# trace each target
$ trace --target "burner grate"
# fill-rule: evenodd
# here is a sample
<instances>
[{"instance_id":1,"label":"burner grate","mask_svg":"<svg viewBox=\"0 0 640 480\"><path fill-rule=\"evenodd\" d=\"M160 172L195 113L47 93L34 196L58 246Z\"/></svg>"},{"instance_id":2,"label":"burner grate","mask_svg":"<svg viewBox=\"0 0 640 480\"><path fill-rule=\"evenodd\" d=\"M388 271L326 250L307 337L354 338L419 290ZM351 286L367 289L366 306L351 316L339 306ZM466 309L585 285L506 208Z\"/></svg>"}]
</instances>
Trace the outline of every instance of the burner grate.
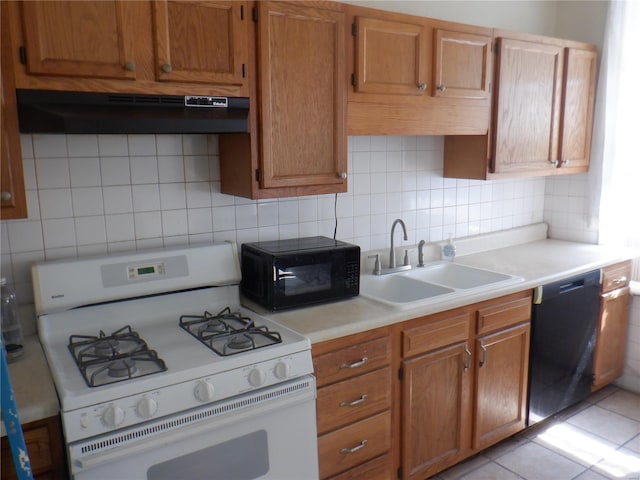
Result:
<instances>
[{"instance_id":1,"label":"burner grate","mask_svg":"<svg viewBox=\"0 0 640 480\"><path fill-rule=\"evenodd\" d=\"M79 335L70 335L68 348L78 367L88 387L96 387L162 372L167 370L165 362L157 356L157 352L148 348L147 343L128 325L107 336L101 329L97 336Z\"/></svg>"},{"instance_id":2,"label":"burner grate","mask_svg":"<svg viewBox=\"0 0 640 480\"><path fill-rule=\"evenodd\" d=\"M264 326L256 326L253 320L237 312L232 312L230 307L226 307L215 315L207 311L202 315L182 315L179 320L180 327L186 331L220 356L228 356L269 346L283 342L279 332L269 330Z\"/></svg>"}]
</instances>

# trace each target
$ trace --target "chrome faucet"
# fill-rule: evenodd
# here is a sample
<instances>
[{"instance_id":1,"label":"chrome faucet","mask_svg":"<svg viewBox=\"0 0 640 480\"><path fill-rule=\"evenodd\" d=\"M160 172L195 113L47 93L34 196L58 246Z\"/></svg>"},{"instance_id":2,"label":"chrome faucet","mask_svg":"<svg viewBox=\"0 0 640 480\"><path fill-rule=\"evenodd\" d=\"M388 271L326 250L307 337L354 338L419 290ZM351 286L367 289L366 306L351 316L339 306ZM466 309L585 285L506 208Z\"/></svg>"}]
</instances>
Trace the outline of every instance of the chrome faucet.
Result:
<instances>
[{"instance_id":1,"label":"chrome faucet","mask_svg":"<svg viewBox=\"0 0 640 480\"><path fill-rule=\"evenodd\" d=\"M407 241L408 237L406 227L404 222L400 219L396 219L393 223L391 229L390 245L389 264L389 269L393 269L396 268L396 261L394 247L394 232L395 228L398 223L400 224L403 230L404 234L404 240Z\"/></svg>"}]
</instances>

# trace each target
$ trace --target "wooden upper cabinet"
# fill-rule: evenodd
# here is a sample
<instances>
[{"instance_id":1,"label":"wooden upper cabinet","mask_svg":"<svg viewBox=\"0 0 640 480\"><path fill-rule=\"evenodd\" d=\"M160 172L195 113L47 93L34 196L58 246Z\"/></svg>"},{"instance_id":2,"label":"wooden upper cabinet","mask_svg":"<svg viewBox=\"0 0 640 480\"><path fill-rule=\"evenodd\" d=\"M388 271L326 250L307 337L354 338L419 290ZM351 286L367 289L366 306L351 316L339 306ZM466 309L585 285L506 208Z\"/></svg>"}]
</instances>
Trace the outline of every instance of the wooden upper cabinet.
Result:
<instances>
[{"instance_id":1,"label":"wooden upper cabinet","mask_svg":"<svg viewBox=\"0 0 640 480\"><path fill-rule=\"evenodd\" d=\"M427 89L426 65L427 61L427 38L425 25L363 17L355 17L353 27L356 38L355 47L355 57L356 71L354 81L355 91L377 94L424 95Z\"/></svg>"},{"instance_id":2,"label":"wooden upper cabinet","mask_svg":"<svg viewBox=\"0 0 640 480\"><path fill-rule=\"evenodd\" d=\"M104 0L55 1L7 1L10 20L10 36L17 88L72 91L137 93L167 95L213 95L239 97L250 97L249 79L253 59L249 46L253 38L253 27L247 1L198 1L178 0L138 1Z\"/></svg>"},{"instance_id":3,"label":"wooden upper cabinet","mask_svg":"<svg viewBox=\"0 0 640 480\"><path fill-rule=\"evenodd\" d=\"M180 0L163 0L152 2L156 56L155 73L157 81L195 82L238 85L243 84L248 60L248 31L250 20L246 19L245 6L238 2L199 2Z\"/></svg>"},{"instance_id":4,"label":"wooden upper cabinet","mask_svg":"<svg viewBox=\"0 0 640 480\"><path fill-rule=\"evenodd\" d=\"M1 26L1 38L0 45L1 49L0 86L0 113L1 117L0 124L0 165L1 191L0 195L1 205L0 219L6 219L27 218L27 209L20 139L19 133L12 60L8 38L8 17L6 13L6 3L2 1Z\"/></svg>"},{"instance_id":5,"label":"wooden upper cabinet","mask_svg":"<svg viewBox=\"0 0 640 480\"><path fill-rule=\"evenodd\" d=\"M434 29L433 95L437 97L445 97L479 99L488 99L490 95L492 64L493 57L491 52L492 36L440 29Z\"/></svg>"},{"instance_id":6,"label":"wooden upper cabinet","mask_svg":"<svg viewBox=\"0 0 640 480\"><path fill-rule=\"evenodd\" d=\"M134 48L136 29L133 19L129 14L128 2L113 0L97 2L61 1L33 1L21 2L27 70L29 74L58 75L73 77L128 79L136 79L136 61Z\"/></svg>"},{"instance_id":7,"label":"wooden upper cabinet","mask_svg":"<svg viewBox=\"0 0 640 480\"><path fill-rule=\"evenodd\" d=\"M560 120L560 106L562 90L563 47L506 38L499 38L498 42L497 79L496 83L497 97L494 114L494 173L525 172L542 172L556 169L558 157L558 135Z\"/></svg>"},{"instance_id":8,"label":"wooden upper cabinet","mask_svg":"<svg viewBox=\"0 0 640 480\"><path fill-rule=\"evenodd\" d=\"M345 98L344 15L342 11L278 2L258 2L258 43L260 122L262 146L261 170L261 187L268 188L326 185L346 186L346 165Z\"/></svg>"},{"instance_id":9,"label":"wooden upper cabinet","mask_svg":"<svg viewBox=\"0 0 640 480\"><path fill-rule=\"evenodd\" d=\"M559 152L560 168L579 172L587 171L590 158L590 151L595 95L597 68L597 52L593 50L587 50L575 48L567 48L565 52L565 63L563 83L563 105L560 135L561 139Z\"/></svg>"}]
</instances>

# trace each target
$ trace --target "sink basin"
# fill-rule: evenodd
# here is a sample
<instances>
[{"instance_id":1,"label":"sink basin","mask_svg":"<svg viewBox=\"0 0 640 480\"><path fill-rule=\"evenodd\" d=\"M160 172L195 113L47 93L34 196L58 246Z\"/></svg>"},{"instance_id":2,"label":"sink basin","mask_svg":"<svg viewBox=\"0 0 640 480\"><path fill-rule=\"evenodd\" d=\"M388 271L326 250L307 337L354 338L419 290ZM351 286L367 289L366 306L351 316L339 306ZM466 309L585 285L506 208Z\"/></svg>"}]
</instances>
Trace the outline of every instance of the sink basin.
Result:
<instances>
[{"instance_id":1,"label":"sink basin","mask_svg":"<svg viewBox=\"0 0 640 480\"><path fill-rule=\"evenodd\" d=\"M415 268L405 273L407 277L423 281L430 282L446 286L456 289L462 289L464 290L492 284L509 280L515 278L510 275L475 268L448 262L439 262L420 268Z\"/></svg>"},{"instance_id":2,"label":"sink basin","mask_svg":"<svg viewBox=\"0 0 640 480\"><path fill-rule=\"evenodd\" d=\"M406 304L410 306L417 302L437 296L454 292L454 289L439 285L432 284L421 280L416 280L403 275L392 275L376 276L372 275L362 276L360 284L360 294L369 298L391 305L396 306Z\"/></svg>"},{"instance_id":3,"label":"sink basin","mask_svg":"<svg viewBox=\"0 0 640 480\"><path fill-rule=\"evenodd\" d=\"M360 295L397 308L411 308L442 299L446 295L466 295L523 281L521 277L514 276L448 262L434 262L423 267L401 272L383 275L362 275L360 283Z\"/></svg>"}]
</instances>

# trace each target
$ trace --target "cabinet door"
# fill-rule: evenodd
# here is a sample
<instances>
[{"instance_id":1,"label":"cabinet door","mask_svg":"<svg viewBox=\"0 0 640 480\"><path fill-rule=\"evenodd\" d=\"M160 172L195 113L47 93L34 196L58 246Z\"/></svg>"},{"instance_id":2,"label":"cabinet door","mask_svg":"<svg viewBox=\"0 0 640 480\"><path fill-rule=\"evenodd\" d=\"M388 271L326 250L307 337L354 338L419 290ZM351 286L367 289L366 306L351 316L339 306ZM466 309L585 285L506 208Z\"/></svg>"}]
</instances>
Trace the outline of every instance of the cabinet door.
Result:
<instances>
[{"instance_id":1,"label":"cabinet door","mask_svg":"<svg viewBox=\"0 0 640 480\"><path fill-rule=\"evenodd\" d=\"M424 24L417 24L362 17L356 17L354 31L356 35L355 61L356 65L355 91L376 94L423 95L427 89L426 60L427 41Z\"/></svg>"},{"instance_id":2,"label":"cabinet door","mask_svg":"<svg viewBox=\"0 0 640 480\"><path fill-rule=\"evenodd\" d=\"M497 100L495 109L494 148L493 173L516 173L521 172L541 175L550 173L557 168L558 152L558 135L560 116L563 47L505 38L498 39Z\"/></svg>"},{"instance_id":3,"label":"cabinet door","mask_svg":"<svg viewBox=\"0 0 640 480\"><path fill-rule=\"evenodd\" d=\"M154 33L156 45L156 58L155 71L156 79L160 81L198 82L203 83L242 85L244 81L248 54L248 35L249 21L245 2L197 2L182 0L164 0L152 2L154 18Z\"/></svg>"},{"instance_id":4,"label":"cabinet door","mask_svg":"<svg viewBox=\"0 0 640 480\"><path fill-rule=\"evenodd\" d=\"M563 88L563 105L560 137L561 137L559 157L561 168L582 169L579 171L587 171L590 158L590 149L593 118L597 65L597 55L596 51L567 48L565 52L565 62Z\"/></svg>"},{"instance_id":5,"label":"cabinet door","mask_svg":"<svg viewBox=\"0 0 640 480\"><path fill-rule=\"evenodd\" d=\"M258 2L258 50L260 70L261 166L261 187L268 188L340 184L346 187L345 76L345 58L344 12L278 2Z\"/></svg>"},{"instance_id":6,"label":"cabinet door","mask_svg":"<svg viewBox=\"0 0 640 480\"><path fill-rule=\"evenodd\" d=\"M423 479L445 468L453 463L457 456L468 451L471 421L471 387L472 375L470 371L471 353L466 343L460 343L403 362L404 377L402 381L402 460L403 478L414 479Z\"/></svg>"},{"instance_id":7,"label":"cabinet door","mask_svg":"<svg viewBox=\"0 0 640 480\"><path fill-rule=\"evenodd\" d=\"M629 287L624 287L602 295L595 350L594 355L594 379L593 390L603 387L622 375L624 367L624 357L626 345L629 313L629 302L630 292Z\"/></svg>"},{"instance_id":8,"label":"cabinet door","mask_svg":"<svg viewBox=\"0 0 640 480\"><path fill-rule=\"evenodd\" d=\"M476 405L473 444L473 449L483 449L525 428L530 328L529 324L525 324L479 338L476 345L477 358L476 367Z\"/></svg>"},{"instance_id":9,"label":"cabinet door","mask_svg":"<svg viewBox=\"0 0 640 480\"><path fill-rule=\"evenodd\" d=\"M23 168L18 122L11 52L8 37L8 18L5 12L5 1L2 6L2 37L1 41L2 55L0 90L1 103L0 108L1 121L0 144L1 209L0 218L5 219L26 218L27 210L23 172Z\"/></svg>"},{"instance_id":10,"label":"cabinet door","mask_svg":"<svg viewBox=\"0 0 640 480\"><path fill-rule=\"evenodd\" d=\"M128 2L113 0L109 1L37 1L21 3L25 41L27 70L31 74L58 75L74 77L83 77L129 79L136 79L136 60L134 56L134 47L136 27L133 18L129 13Z\"/></svg>"},{"instance_id":11,"label":"cabinet door","mask_svg":"<svg viewBox=\"0 0 640 480\"><path fill-rule=\"evenodd\" d=\"M484 99L489 98L492 60L491 49L492 38L489 36L437 29L434 32L434 76L433 95L439 97L469 98Z\"/></svg>"}]
</instances>

